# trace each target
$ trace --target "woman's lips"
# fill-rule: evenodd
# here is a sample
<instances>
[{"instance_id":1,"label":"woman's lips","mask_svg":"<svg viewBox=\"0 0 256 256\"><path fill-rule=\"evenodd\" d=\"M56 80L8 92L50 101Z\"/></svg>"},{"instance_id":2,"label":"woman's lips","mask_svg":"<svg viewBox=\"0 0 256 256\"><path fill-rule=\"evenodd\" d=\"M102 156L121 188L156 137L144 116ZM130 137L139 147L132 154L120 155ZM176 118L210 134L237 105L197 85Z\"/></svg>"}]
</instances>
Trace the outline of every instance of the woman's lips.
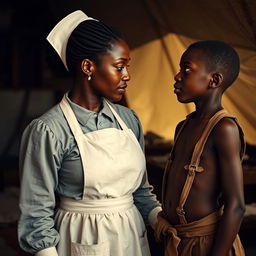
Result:
<instances>
[{"instance_id":1,"label":"woman's lips","mask_svg":"<svg viewBox=\"0 0 256 256\"><path fill-rule=\"evenodd\" d=\"M124 85L117 87L118 92L123 93L125 93L127 85Z\"/></svg>"}]
</instances>

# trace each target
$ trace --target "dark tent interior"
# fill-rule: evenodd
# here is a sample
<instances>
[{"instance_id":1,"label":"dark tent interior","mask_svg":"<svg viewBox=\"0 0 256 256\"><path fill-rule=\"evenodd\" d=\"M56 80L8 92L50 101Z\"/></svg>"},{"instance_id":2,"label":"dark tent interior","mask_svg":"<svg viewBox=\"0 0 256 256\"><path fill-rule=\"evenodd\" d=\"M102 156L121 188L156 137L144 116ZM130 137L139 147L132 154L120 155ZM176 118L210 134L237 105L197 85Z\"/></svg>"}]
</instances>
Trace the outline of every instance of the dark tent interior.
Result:
<instances>
[{"instance_id":1,"label":"dark tent interior","mask_svg":"<svg viewBox=\"0 0 256 256\"><path fill-rule=\"evenodd\" d=\"M247 256L256 256L256 95L256 0L199 0L195 1L185 0L133 0L122 2L115 0L76 0L72 1L2 0L0 6L0 104L1 108L0 173L0 254L7 256L23 256L28 255L19 248L16 231L19 214L18 202L19 196L19 148L22 132L31 120L39 116L59 102L64 93L70 89L71 79L54 51L45 39L52 27L67 14L79 8L90 16L110 24L122 31L131 49L132 63L131 67L132 79L129 90L121 103L135 110L141 119L145 137L145 150L149 180L161 201L161 185L165 162L172 146L175 125L194 109L190 106L180 106L169 92L173 77L178 68L178 59L186 47L195 40L213 39L227 41L237 50L241 59L241 71L238 80L232 89L225 95L224 104L228 111L237 115L245 132L245 139L247 144L246 153L243 163L246 213L239 232ZM153 230L148 226L148 237L152 256L164 255L161 243L155 241ZM174 108L173 115L168 115ZM141 101L146 103L142 107Z\"/></svg>"}]
</instances>

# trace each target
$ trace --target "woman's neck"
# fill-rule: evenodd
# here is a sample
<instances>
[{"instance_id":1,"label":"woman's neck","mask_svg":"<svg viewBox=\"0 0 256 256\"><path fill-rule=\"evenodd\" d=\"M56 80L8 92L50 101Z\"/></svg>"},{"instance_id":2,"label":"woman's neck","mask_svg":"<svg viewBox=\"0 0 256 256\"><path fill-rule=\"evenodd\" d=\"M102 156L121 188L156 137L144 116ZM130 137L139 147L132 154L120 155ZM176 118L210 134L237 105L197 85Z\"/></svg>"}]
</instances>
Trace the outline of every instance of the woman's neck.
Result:
<instances>
[{"instance_id":1,"label":"woman's neck","mask_svg":"<svg viewBox=\"0 0 256 256\"><path fill-rule=\"evenodd\" d=\"M69 96L70 100L78 105L91 111L98 112L99 112L102 106L102 98L93 94L89 88L88 86L74 86L72 90L70 91Z\"/></svg>"}]
</instances>

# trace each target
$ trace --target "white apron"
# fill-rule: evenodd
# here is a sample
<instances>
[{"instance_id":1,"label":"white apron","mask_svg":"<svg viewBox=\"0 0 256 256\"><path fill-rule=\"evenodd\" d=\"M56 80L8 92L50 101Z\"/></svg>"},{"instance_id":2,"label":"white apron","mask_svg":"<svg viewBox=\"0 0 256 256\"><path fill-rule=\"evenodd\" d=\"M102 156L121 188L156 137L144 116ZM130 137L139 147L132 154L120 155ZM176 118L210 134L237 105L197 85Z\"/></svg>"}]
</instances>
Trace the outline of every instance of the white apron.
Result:
<instances>
[{"instance_id":1,"label":"white apron","mask_svg":"<svg viewBox=\"0 0 256 256\"><path fill-rule=\"evenodd\" d=\"M146 256L150 255L145 226L141 215L134 204L132 194L141 184L142 178L146 169L145 158L140 146L133 132L128 128L108 102L106 101L122 130L111 128L99 130L84 134L67 100L64 96L60 104L62 110L68 122L77 143L82 162L84 177L84 183L83 196L82 200L76 200L69 198L61 198L60 208L58 210L55 217L56 227L60 235L60 241L57 246L58 256L84 256L88 255L115 256Z\"/></svg>"}]
</instances>

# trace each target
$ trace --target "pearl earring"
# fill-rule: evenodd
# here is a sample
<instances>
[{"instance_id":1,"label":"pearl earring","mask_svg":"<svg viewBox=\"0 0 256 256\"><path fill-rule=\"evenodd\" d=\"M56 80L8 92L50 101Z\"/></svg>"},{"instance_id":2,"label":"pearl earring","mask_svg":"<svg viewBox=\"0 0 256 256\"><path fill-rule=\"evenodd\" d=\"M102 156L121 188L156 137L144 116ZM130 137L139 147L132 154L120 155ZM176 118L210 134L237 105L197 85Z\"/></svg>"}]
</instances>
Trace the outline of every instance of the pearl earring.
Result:
<instances>
[{"instance_id":1,"label":"pearl earring","mask_svg":"<svg viewBox=\"0 0 256 256\"><path fill-rule=\"evenodd\" d=\"M91 79L91 75L88 74L88 81L92 80Z\"/></svg>"}]
</instances>

